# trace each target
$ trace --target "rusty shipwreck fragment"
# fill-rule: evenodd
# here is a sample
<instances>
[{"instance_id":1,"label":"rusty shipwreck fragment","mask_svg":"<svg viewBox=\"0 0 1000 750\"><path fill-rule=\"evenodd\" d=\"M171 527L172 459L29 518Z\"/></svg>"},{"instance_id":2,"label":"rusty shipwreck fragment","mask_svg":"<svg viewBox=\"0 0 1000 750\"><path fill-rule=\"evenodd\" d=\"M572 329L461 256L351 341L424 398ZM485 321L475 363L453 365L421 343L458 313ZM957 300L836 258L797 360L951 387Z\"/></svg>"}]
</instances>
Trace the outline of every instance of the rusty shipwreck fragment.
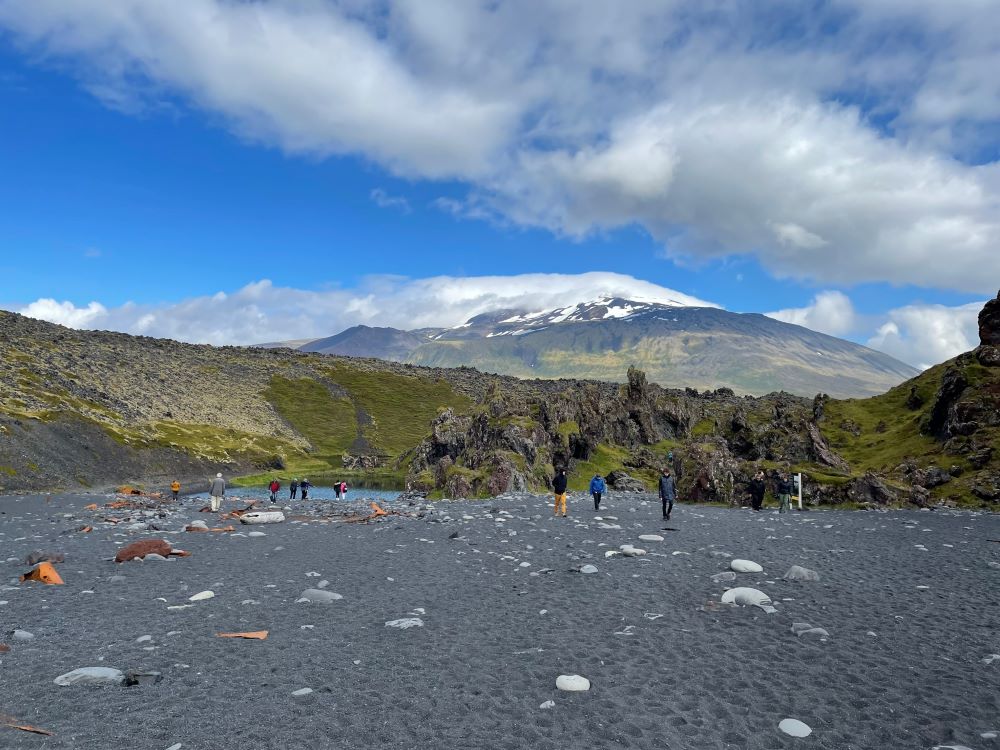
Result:
<instances>
[{"instance_id":1,"label":"rusty shipwreck fragment","mask_svg":"<svg viewBox=\"0 0 1000 750\"><path fill-rule=\"evenodd\" d=\"M21 582L30 581L38 581L45 584L52 585L63 585L64 581L51 563L47 561L43 561L31 570L19 577Z\"/></svg>"}]
</instances>

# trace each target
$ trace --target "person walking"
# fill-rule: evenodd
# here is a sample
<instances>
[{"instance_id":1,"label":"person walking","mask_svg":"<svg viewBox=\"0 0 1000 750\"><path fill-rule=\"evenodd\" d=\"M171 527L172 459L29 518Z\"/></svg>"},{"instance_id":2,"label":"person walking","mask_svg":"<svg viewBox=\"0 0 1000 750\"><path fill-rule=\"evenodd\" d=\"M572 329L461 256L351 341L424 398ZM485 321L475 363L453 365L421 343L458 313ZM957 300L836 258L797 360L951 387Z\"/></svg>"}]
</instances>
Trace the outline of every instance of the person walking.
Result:
<instances>
[{"instance_id":1,"label":"person walking","mask_svg":"<svg viewBox=\"0 0 1000 750\"><path fill-rule=\"evenodd\" d=\"M752 510L759 512L762 508L766 490L765 476L763 471L758 471L749 482L749 491L751 498L751 504Z\"/></svg>"},{"instance_id":2,"label":"person walking","mask_svg":"<svg viewBox=\"0 0 1000 750\"><path fill-rule=\"evenodd\" d=\"M590 487L589 488L594 500L594 506L595 512L599 510L600 503L602 499L602 495L606 492L606 481L596 472L590 483Z\"/></svg>"},{"instance_id":3,"label":"person walking","mask_svg":"<svg viewBox=\"0 0 1000 750\"><path fill-rule=\"evenodd\" d=\"M675 482L668 468L663 468L661 476L659 479L659 494L662 506L664 520L669 520L676 495L676 487Z\"/></svg>"},{"instance_id":4,"label":"person walking","mask_svg":"<svg viewBox=\"0 0 1000 750\"><path fill-rule=\"evenodd\" d=\"M787 510L790 510L790 501L793 490L793 484L788 474L783 472L780 476L777 486L777 492L779 499L779 513L783 513Z\"/></svg>"},{"instance_id":5,"label":"person walking","mask_svg":"<svg viewBox=\"0 0 1000 750\"><path fill-rule=\"evenodd\" d=\"M340 499L346 499L346 493L348 487L346 481L341 481L338 486L339 495Z\"/></svg>"},{"instance_id":6,"label":"person walking","mask_svg":"<svg viewBox=\"0 0 1000 750\"><path fill-rule=\"evenodd\" d=\"M563 518L567 516L566 497L568 482L565 469L559 469L553 481L554 501L554 514L559 516L561 506Z\"/></svg>"},{"instance_id":7,"label":"person walking","mask_svg":"<svg viewBox=\"0 0 1000 750\"><path fill-rule=\"evenodd\" d=\"M277 494L281 488L280 482L275 478L273 478L269 486L270 496L270 500L272 504L277 502Z\"/></svg>"},{"instance_id":8,"label":"person walking","mask_svg":"<svg viewBox=\"0 0 1000 750\"><path fill-rule=\"evenodd\" d=\"M172 494L172 499L176 501L178 499L181 486L178 480L175 479L171 484L170 487Z\"/></svg>"},{"instance_id":9,"label":"person walking","mask_svg":"<svg viewBox=\"0 0 1000 750\"><path fill-rule=\"evenodd\" d=\"M210 482L211 510L214 512L219 512L225 493L226 484L221 473L217 473L216 477Z\"/></svg>"},{"instance_id":10,"label":"person walking","mask_svg":"<svg viewBox=\"0 0 1000 750\"><path fill-rule=\"evenodd\" d=\"M308 496L308 492L312 485L309 483L308 479L304 478L299 485L301 492L301 499L306 500Z\"/></svg>"},{"instance_id":11,"label":"person walking","mask_svg":"<svg viewBox=\"0 0 1000 750\"><path fill-rule=\"evenodd\" d=\"M298 489L299 485L297 478L293 478L290 484L290 499L296 499Z\"/></svg>"}]
</instances>

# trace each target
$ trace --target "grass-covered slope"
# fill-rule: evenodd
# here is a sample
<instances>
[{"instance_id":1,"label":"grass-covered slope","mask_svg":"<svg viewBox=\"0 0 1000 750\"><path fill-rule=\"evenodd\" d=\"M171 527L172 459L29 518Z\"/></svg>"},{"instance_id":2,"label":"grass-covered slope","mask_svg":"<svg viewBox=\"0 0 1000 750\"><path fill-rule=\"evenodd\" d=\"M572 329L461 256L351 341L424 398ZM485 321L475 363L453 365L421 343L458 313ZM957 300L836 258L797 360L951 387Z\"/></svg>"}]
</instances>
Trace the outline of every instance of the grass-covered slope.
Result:
<instances>
[{"instance_id":1,"label":"grass-covered slope","mask_svg":"<svg viewBox=\"0 0 1000 750\"><path fill-rule=\"evenodd\" d=\"M47 428L70 421L99 429L127 452L157 454L153 475L169 477L174 470L190 471L190 461L236 473L249 473L251 482L275 471L280 476L330 474L346 476L344 455L383 467L419 442L439 409L450 407L463 414L471 408L479 374L469 371L444 372L402 365L255 348L198 346L112 333L75 331L0 311L0 488L9 490L108 484L136 477L121 475L134 461L108 467L106 477L81 452L78 463L89 468L76 472L70 455L56 476L26 452L45 452L45 441L61 440L64 432ZM382 474L400 480L399 470L383 468Z\"/></svg>"}]
</instances>

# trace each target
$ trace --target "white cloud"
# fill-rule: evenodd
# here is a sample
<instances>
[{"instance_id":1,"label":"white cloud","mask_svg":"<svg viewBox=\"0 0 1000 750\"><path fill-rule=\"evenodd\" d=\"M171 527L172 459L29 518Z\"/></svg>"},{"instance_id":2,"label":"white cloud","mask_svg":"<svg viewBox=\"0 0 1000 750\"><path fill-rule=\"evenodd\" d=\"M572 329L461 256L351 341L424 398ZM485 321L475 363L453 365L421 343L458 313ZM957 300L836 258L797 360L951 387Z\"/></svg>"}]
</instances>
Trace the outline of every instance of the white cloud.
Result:
<instances>
[{"instance_id":1,"label":"white cloud","mask_svg":"<svg viewBox=\"0 0 1000 750\"><path fill-rule=\"evenodd\" d=\"M834 290L827 290L817 294L810 305L802 308L790 308L764 314L772 318L835 336L844 336L855 330L858 324L858 319L851 301L844 293Z\"/></svg>"},{"instance_id":2,"label":"white cloud","mask_svg":"<svg viewBox=\"0 0 1000 750\"><path fill-rule=\"evenodd\" d=\"M974 348L979 344L978 327L978 314L986 300L955 307L939 305L911 305L891 310L888 314L888 319L867 342L870 347L880 350L922 369L944 361Z\"/></svg>"},{"instance_id":3,"label":"white cloud","mask_svg":"<svg viewBox=\"0 0 1000 750\"><path fill-rule=\"evenodd\" d=\"M576 275L530 274L508 276L408 278L372 276L358 289L316 291L275 287L265 279L228 294L223 291L166 305L127 304L110 309L95 301L84 307L46 298L11 310L74 328L105 329L198 343L223 344L247 344L332 335L355 324L411 328L455 326L478 314L501 309L539 310L566 306L606 296L698 306L718 306L713 303L622 274L595 272Z\"/></svg>"},{"instance_id":4,"label":"white cloud","mask_svg":"<svg viewBox=\"0 0 1000 750\"><path fill-rule=\"evenodd\" d=\"M635 0L625 3L568 3L563 0L338 0L272 0L259 2L128 0L0 0L0 25L33 54L66 66L109 105L128 111L175 96L209 113L241 136L299 154L358 154L409 178L456 179L469 186L469 197L437 204L461 217L513 221L576 237L632 224L642 225L675 256L708 257L753 253L776 275L841 284L878 280L991 294L1000 265L1000 164L978 165L984 154L995 154L1000 110L1000 15L993 0L836 0L819 4Z\"/></svg>"},{"instance_id":5,"label":"white cloud","mask_svg":"<svg viewBox=\"0 0 1000 750\"><path fill-rule=\"evenodd\" d=\"M86 307L78 307L67 301L59 302L50 298L42 298L14 311L30 317L44 320L73 328L88 328L105 318L108 314L108 310L98 302L90 302Z\"/></svg>"},{"instance_id":6,"label":"white cloud","mask_svg":"<svg viewBox=\"0 0 1000 750\"><path fill-rule=\"evenodd\" d=\"M404 213L411 213L412 209L408 201L405 197L389 195L383 188L376 188L371 190L370 195L371 200L380 208L390 208L398 210Z\"/></svg>"}]
</instances>

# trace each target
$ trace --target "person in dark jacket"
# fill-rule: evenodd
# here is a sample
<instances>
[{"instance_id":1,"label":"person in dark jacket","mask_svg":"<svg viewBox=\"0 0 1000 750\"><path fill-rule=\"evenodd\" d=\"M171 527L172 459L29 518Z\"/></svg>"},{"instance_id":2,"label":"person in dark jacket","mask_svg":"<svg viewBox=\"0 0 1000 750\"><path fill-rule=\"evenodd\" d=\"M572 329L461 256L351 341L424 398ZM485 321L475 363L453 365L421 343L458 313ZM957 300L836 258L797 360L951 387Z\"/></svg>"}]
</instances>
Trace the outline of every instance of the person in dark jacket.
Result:
<instances>
[{"instance_id":1,"label":"person in dark jacket","mask_svg":"<svg viewBox=\"0 0 1000 750\"><path fill-rule=\"evenodd\" d=\"M559 515L561 509L563 518L567 516L566 499L568 480L565 469L559 469L553 481L553 488L555 501L554 504L554 514Z\"/></svg>"},{"instance_id":2,"label":"person in dark jacket","mask_svg":"<svg viewBox=\"0 0 1000 750\"><path fill-rule=\"evenodd\" d=\"M676 495L676 486L673 478L668 468L664 468L659 479L659 494L661 501L663 512L663 519L669 521Z\"/></svg>"},{"instance_id":3,"label":"person in dark jacket","mask_svg":"<svg viewBox=\"0 0 1000 750\"><path fill-rule=\"evenodd\" d=\"M296 478L291 481L289 488L290 492L290 499L296 499L298 489L299 485L297 478Z\"/></svg>"},{"instance_id":4,"label":"person in dark jacket","mask_svg":"<svg viewBox=\"0 0 1000 750\"><path fill-rule=\"evenodd\" d=\"M766 489L766 484L764 474L761 470L753 477L749 483L749 491L751 498L751 506L754 511L761 511Z\"/></svg>"},{"instance_id":5,"label":"person in dark jacket","mask_svg":"<svg viewBox=\"0 0 1000 750\"><path fill-rule=\"evenodd\" d=\"M790 501L794 488L793 483L787 473L781 473L777 486L777 492L779 499L779 513L783 513L787 510L790 510Z\"/></svg>"},{"instance_id":6,"label":"person in dark jacket","mask_svg":"<svg viewBox=\"0 0 1000 750\"><path fill-rule=\"evenodd\" d=\"M606 491L606 483L603 477L598 474L595 474L590 483L590 487L589 488L594 500L594 505L595 511L598 511L602 496Z\"/></svg>"},{"instance_id":7,"label":"person in dark jacket","mask_svg":"<svg viewBox=\"0 0 1000 750\"><path fill-rule=\"evenodd\" d=\"M308 491L312 486L308 479L304 478L299 485L299 487L301 490L301 498L305 501L308 497Z\"/></svg>"}]
</instances>

